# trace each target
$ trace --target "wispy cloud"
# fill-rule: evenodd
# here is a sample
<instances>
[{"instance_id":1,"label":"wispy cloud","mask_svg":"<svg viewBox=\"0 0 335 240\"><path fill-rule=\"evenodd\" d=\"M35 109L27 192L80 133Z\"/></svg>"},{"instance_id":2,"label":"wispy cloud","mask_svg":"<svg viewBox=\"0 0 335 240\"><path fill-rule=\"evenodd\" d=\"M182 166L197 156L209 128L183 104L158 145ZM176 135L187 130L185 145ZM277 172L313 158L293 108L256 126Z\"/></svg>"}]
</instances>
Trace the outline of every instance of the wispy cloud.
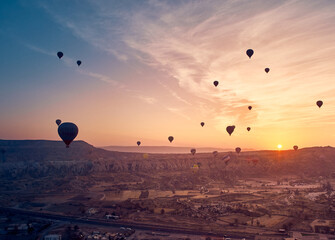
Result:
<instances>
[{"instance_id":1,"label":"wispy cloud","mask_svg":"<svg viewBox=\"0 0 335 240\"><path fill-rule=\"evenodd\" d=\"M289 120L293 125L313 123L318 117L331 118L335 115L331 112L321 116L307 114L314 102L321 97L335 104L334 95L327 91L335 77L335 73L332 69L335 64L335 48L333 40L335 36L335 1L297 1L293 0L281 1L184 1L180 2L151 0L125 7L111 2L90 1L91 15L84 19L82 15L68 16L60 15L50 5L44 8L59 24L69 29L77 36L97 47L112 54L122 61L128 61L131 57L167 74L178 82L178 87L207 106L198 108L212 116L219 125L223 121L260 124L286 124ZM187 105L193 105L192 101L175 91L168 85L160 84L177 100ZM169 111L188 117L181 108L168 108ZM253 48L255 53L251 60L244 54L247 48ZM220 84L216 89L212 84L213 80L219 80ZM254 111L245 110L248 105L254 106ZM270 67L270 73L263 72L265 67ZM287 114L294 117L286 118ZM299 106L298 110L293 106Z\"/></svg>"},{"instance_id":2,"label":"wispy cloud","mask_svg":"<svg viewBox=\"0 0 335 240\"><path fill-rule=\"evenodd\" d=\"M89 71L81 69L76 69L77 72L83 75L88 76L96 80L102 81L106 83L111 84L114 86L119 86L117 87L123 88L124 86L110 77L106 75ZM36 52L46 55L51 56L56 58L57 56L56 57L57 52L43 49L30 44L25 43L24 45L28 48ZM76 62L75 60L67 56L64 56L60 59L69 67L77 67Z\"/></svg>"},{"instance_id":3,"label":"wispy cloud","mask_svg":"<svg viewBox=\"0 0 335 240\"><path fill-rule=\"evenodd\" d=\"M158 101L157 100L157 99L153 97L143 96L144 95L139 95L136 97L148 104L153 104Z\"/></svg>"}]
</instances>

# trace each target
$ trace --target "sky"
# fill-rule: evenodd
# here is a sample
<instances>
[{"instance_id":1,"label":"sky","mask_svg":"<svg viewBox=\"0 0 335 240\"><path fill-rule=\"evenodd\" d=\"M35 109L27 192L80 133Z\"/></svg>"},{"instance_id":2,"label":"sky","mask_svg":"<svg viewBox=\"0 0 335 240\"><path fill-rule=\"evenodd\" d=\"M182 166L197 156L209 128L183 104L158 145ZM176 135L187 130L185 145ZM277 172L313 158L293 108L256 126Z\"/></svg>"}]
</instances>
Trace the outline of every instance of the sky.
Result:
<instances>
[{"instance_id":1,"label":"sky","mask_svg":"<svg viewBox=\"0 0 335 240\"><path fill-rule=\"evenodd\" d=\"M24 1L5 0L0 2L0 127L0 139L38 139L59 140L55 119L74 123L80 128L76 140L83 140L95 146L120 145L135 145L139 139L145 147L156 145L235 148L275 149L279 143L286 149L291 149L294 144L303 147L334 145L335 137L335 22L335 0L290 0L286 1L272 0L209 0L129 1L76 0ZM227 125L236 125L235 131L230 137L226 131ZM245 50L254 49L254 54L250 60ZM324 104L320 109L316 105L317 100L322 100ZM59 50L65 54L60 60L57 56ZM167 138L174 135L174 141L170 144ZM213 87L214 80L219 81L219 86ZM83 61L81 67L76 65L77 60ZM263 70L267 67L271 69L268 74ZM249 105L253 107L251 111L247 110ZM206 122L202 128L199 122Z\"/></svg>"}]
</instances>

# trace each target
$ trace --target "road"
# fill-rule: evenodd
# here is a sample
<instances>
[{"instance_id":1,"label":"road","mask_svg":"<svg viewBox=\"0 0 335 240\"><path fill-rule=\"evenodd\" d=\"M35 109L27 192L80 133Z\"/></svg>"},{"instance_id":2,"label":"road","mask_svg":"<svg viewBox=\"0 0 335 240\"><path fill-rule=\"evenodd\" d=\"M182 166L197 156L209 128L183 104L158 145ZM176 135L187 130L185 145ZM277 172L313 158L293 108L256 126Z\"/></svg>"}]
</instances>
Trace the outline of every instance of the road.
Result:
<instances>
[{"instance_id":1,"label":"road","mask_svg":"<svg viewBox=\"0 0 335 240\"><path fill-rule=\"evenodd\" d=\"M0 211L15 214L41 218L52 220L55 220L69 222L77 224L86 224L98 226L121 227L127 227L132 228L136 230L148 230L148 231L172 233L181 234L186 234L204 236L221 237L225 234L219 234L197 230L193 230L180 227L162 226L153 225L141 223L132 223L119 221L115 221L95 219L89 218L91 219L85 219L72 216L67 216L56 214L40 212L37 212L19 209L9 208L0 207ZM227 233L227 235L232 239L240 239L244 238L249 239L254 239L253 236L246 234L242 235Z\"/></svg>"}]
</instances>

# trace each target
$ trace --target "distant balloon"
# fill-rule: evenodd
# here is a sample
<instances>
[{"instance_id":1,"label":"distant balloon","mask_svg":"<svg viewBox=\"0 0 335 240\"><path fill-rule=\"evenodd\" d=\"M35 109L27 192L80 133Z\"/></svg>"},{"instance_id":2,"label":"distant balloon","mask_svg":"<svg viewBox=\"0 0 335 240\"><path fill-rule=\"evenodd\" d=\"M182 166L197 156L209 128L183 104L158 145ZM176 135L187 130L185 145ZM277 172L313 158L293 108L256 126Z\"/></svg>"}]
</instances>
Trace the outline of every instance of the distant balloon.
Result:
<instances>
[{"instance_id":1,"label":"distant balloon","mask_svg":"<svg viewBox=\"0 0 335 240\"><path fill-rule=\"evenodd\" d=\"M235 128L235 127L233 124L232 126L227 126L226 129L226 131L229 133L230 137L233 132Z\"/></svg>"},{"instance_id":2,"label":"distant balloon","mask_svg":"<svg viewBox=\"0 0 335 240\"><path fill-rule=\"evenodd\" d=\"M247 54L250 59L254 53L255 52L251 49L249 49L246 51L246 55Z\"/></svg>"},{"instance_id":3,"label":"distant balloon","mask_svg":"<svg viewBox=\"0 0 335 240\"><path fill-rule=\"evenodd\" d=\"M60 60L63 56L63 53L62 52L58 52L57 55Z\"/></svg>"},{"instance_id":4,"label":"distant balloon","mask_svg":"<svg viewBox=\"0 0 335 240\"><path fill-rule=\"evenodd\" d=\"M249 127L247 127L247 131L250 131L252 129Z\"/></svg>"},{"instance_id":5,"label":"distant balloon","mask_svg":"<svg viewBox=\"0 0 335 240\"><path fill-rule=\"evenodd\" d=\"M171 143L174 139L174 137L173 136L169 136L168 139L170 142Z\"/></svg>"},{"instance_id":6,"label":"distant balloon","mask_svg":"<svg viewBox=\"0 0 335 240\"><path fill-rule=\"evenodd\" d=\"M77 62L78 67L79 66L80 66L82 62L79 60Z\"/></svg>"},{"instance_id":7,"label":"distant balloon","mask_svg":"<svg viewBox=\"0 0 335 240\"><path fill-rule=\"evenodd\" d=\"M251 110L252 108L252 106L248 106L248 109Z\"/></svg>"},{"instance_id":8,"label":"distant balloon","mask_svg":"<svg viewBox=\"0 0 335 240\"><path fill-rule=\"evenodd\" d=\"M74 123L68 122L64 122L66 123L62 123L58 128L58 133L60 137L64 142L65 143L67 148L69 148L70 143L75 139L78 134L78 128Z\"/></svg>"},{"instance_id":9,"label":"distant balloon","mask_svg":"<svg viewBox=\"0 0 335 240\"><path fill-rule=\"evenodd\" d=\"M320 100L316 102L317 105L320 109L323 104L323 101Z\"/></svg>"},{"instance_id":10,"label":"distant balloon","mask_svg":"<svg viewBox=\"0 0 335 240\"><path fill-rule=\"evenodd\" d=\"M226 165L228 164L230 160L230 156L229 155L225 155L222 159Z\"/></svg>"},{"instance_id":11,"label":"distant balloon","mask_svg":"<svg viewBox=\"0 0 335 240\"><path fill-rule=\"evenodd\" d=\"M214 81L213 83L215 87L217 87L219 83L218 81Z\"/></svg>"},{"instance_id":12,"label":"distant balloon","mask_svg":"<svg viewBox=\"0 0 335 240\"><path fill-rule=\"evenodd\" d=\"M141 142L139 141L137 141L137 145L140 146Z\"/></svg>"},{"instance_id":13,"label":"distant balloon","mask_svg":"<svg viewBox=\"0 0 335 240\"><path fill-rule=\"evenodd\" d=\"M215 157L218 155L218 151L213 151L214 158Z\"/></svg>"},{"instance_id":14,"label":"distant balloon","mask_svg":"<svg viewBox=\"0 0 335 240\"><path fill-rule=\"evenodd\" d=\"M202 122L199 124L203 127L205 124L206 123Z\"/></svg>"},{"instance_id":15,"label":"distant balloon","mask_svg":"<svg viewBox=\"0 0 335 240\"><path fill-rule=\"evenodd\" d=\"M59 119L58 120L57 118L56 123L58 126L60 125L62 121Z\"/></svg>"},{"instance_id":16,"label":"distant balloon","mask_svg":"<svg viewBox=\"0 0 335 240\"><path fill-rule=\"evenodd\" d=\"M196 152L196 149L192 148L194 149L191 149L190 151L192 154L193 156Z\"/></svg>"},{"instance_id":17,"label":"distant balloon","mask_svg":"<svg viewBox=\"0 0 335 240\"><path fill-rule=\"evenodd\" d=\"M269 68L265 68L265 72L267 73L271 70Z\"/></svg>"},{"instance_id":18,"label":"distant balloon","mask_svg":"<svg viewBox=\"0 0 335 240\"><path fill-rule=\"evenodd\" d=\"M239 147L238 146L235 150L237 154L238 152L238 155L241 151L241 148Z\"/></svg>"},{"instance_id":19,"label":"distant balloon","mask_svg":"<svg viewBox=\"0 0 335 240\"><path fill-rule=\"evenodd\" d=\"M296 152L298 150L298 146L296 145L294 145L293 148Z\"/></svg>"}]
</instances>

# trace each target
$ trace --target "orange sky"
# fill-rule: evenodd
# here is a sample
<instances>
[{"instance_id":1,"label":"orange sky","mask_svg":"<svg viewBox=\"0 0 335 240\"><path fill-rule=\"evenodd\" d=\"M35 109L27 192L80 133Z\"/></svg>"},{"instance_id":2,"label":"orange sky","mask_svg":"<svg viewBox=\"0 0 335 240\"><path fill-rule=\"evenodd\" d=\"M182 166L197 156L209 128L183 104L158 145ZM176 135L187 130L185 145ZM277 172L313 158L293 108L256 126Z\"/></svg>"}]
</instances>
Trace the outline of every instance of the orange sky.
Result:
<instances>
[{"instance_id":1,"label":"orange sky","mask_svg":"<svg viewBox=\"0 0 335 240\"><path fill-rule=\"evenodd\" d=\"M333 82L335 78L335 1L176 1L149 1L142 4L133 3L129 5L115 2L85 2L66 4L46 3L6 6L6 14L2 16L9 28L0 24L1 50L7 60L1 68L4 77L0 80L1 139L58 139L56 118L76 123L79 128L78 138L96 146L117 145L135 145L137 140L142 141L142 145L160 145L233 148L276 149L278 144L282 144L284 149L291 149L294 144L300 147L334 145L335 91ZM250 60L244 53L249 47L256 51ZM237 126L231 137L225 130L228 125ZM60 50L64 51L64 57L60 61L55 54ZM27 18L23 21L14 21L17 14ZM78 68L75 64L76 59L81 59L84 63ZM325 104L319 109L315 103L321 99ZM176 138L171 145L167 139L171 134ZM31 29L35 33L30 36L24 29ZM214 79L220 82L216 89L213 85ZM70 7L77 9L76 14L71 14ZM45 23L39 29L35 22ZM263 70L267 67L271 69L267 75ZM250 105L254 106L251 112L246 108ZM204 127L199 126L201 121L206 122ZM252 131L245 130L249 125Z\"/></svg>"}]
</instances>

